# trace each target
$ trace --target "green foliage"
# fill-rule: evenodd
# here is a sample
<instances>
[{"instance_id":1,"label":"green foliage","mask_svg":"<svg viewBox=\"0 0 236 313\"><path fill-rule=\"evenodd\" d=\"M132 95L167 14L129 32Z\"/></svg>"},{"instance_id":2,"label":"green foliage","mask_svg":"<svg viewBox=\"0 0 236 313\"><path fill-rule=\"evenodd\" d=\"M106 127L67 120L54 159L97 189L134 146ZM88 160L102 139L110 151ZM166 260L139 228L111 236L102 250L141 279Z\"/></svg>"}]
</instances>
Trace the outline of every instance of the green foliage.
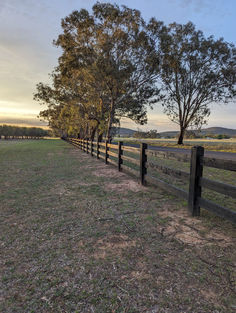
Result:
<instances>
[{"instance_id":1,"label":"green foliage","mask_svg":"<svg viewBox=\"0 0 236 313\"><path fill-rule=\"evenodd\" d=\"M215 137L217 139L228 139L231 137L229 136L224 134L220 134Z\"/></svg>"},{"instance_id":2,"label":"green foliage","mask_svg":"<svg viewBox=\"0 0 236 313\"><path fill-rule=\"evenodd\" d=\"M158 130L152 130L145 132L139 131L135 132L133 136L135 138L149 138L151 139L160 138L160 136L157 131Z\"/></svg>"},{"instance_id":3,"label":"green foliage","mask_svg":"<svg viewBox=\"0 0 236 313\"><path fill-rule=\"evenodd\" d=\"M48 109L41 112L40 116L49 121L49 126L64 133L72 135L79 133L81 137L93 137L96 130L100 134L106 132L107 139L111 139L111 130L113 125L119 123L120 118L125 117L129 118L140 124L146 123L146 105L155 102L158 90L155 84L158 73L158 55L155 49L155 39L142 18L139 11L130 9L124 6L121 7L107 3L95 3L92 14L85 10L75 11L61 21L63 32L53 44L62 49L62 54L58 61L58 65L52 74L52 87L39 83L37 87L36 100L48 105Z\"/></svg>"},{"instance_id":4,"label":"green foliage","mask_svg":"<svg viewBox=\"0 0 236 313\"><path fill-rule=\"evenodd\" d=\"M14 136L24 136L37 137L41 137L48 136L49 135L48 131L41 128L31 127L22 127L7 125L0 125L0 136L7 136L5 137Z\"/></svg>"},{"instance_id":5,"label":"green foliage","mask_svg":"<svg viewBox=\"0 0 236 313\"><path fill-rule=\"evenodd\" d=\"M173 122L177 123L180 127L179 143L182 143L185 131L188 127L200 128L205 124L210 113L209 103L229 102L236 95L236 50L234 45L224 42L222 38L215 41L213 37L205 38L202 32L195 29L195 26L190 22L184 25L173 23L168 26L156 30L156 22L154 19L151 29L156 33L159 38L157 45L160 61L161 92L159 99L163 104L165 112Z\"/></svg>"},{"instance_id":6,"label":"green foliage","mask_svg":"<svg viewBox=\"0 0 236 313\"><path fill-rule=\"evenodd\" d=\"M109 3L98 3L93 6L91 14L85 9L73 12L62 20L62 32L53 43L62 50L57 66L51 74L52 84L48 86L40 82L37 86L37 91L34 96L35 100L47 105L47 109L40 112L40 116L48 121L51 128L59 135L94 139L95 133L100 138L104 133L109 141L112 137L112 127L119 126L121 118L126 117L142 125L147 122L147 107L159 102L163 105L164 111L173 122L178 124L180 128L178 143L182 145L184 136L189 128L200 129L205 124L210 113L209 103L230 102L236 96L236 50L234 44L229 44L221 38L216 40L211 36L207 38L190 22L184 25L174 23L167 26L153 18L147 24L143 19L139 11ZM153 139L157 134L149 134Z\"/></svg>"},{"instance_id":7,"label":"green foliage","mask_svg":"<svg viewBox=\"0 0 236 313\"><path fill-rule=\"evenodd\" d=\"M185 133L185 138L188 139L192 139L199 138L201 137L197 135L195 131L191 130L186 130Z\"/></svg>"}]
</instances>

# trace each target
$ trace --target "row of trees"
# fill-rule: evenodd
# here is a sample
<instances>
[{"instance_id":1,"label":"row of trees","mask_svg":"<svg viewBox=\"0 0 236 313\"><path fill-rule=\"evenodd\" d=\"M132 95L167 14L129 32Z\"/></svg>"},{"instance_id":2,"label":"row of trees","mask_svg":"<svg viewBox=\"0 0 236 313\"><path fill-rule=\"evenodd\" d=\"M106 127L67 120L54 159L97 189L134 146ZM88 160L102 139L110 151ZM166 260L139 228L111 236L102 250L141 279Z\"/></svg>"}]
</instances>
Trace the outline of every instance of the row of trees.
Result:
<instances>
[{"instance_id":1,"label":"row of trees","mask_svg":"<svg viewBox=\"0 0 236 313\"><path fill-rule=\"evenodd\" d=\"M148 138L153 139L162 137L159 135L161 134L158 134L157 130L150 130L146 132L142 131L138 131L140 130L136 131L133 135L134 138Z\"/></svg>"},{"instance_id":2,"label":"row of trees","mask_svg":"<svg viewBox=\"0 0 236 313\"><path fill-rule=\"evenodd\" d=\"M191 130L187 130L185 133L185 139L202 139L206 138L219 139L226 139L233 138L236 136L230 136L226 134L214 134L210 133L208 134L202 135L197 132ZM134 138L143 139L143 138L152 139L162 138L163 136L163 134L157 132L157 130L150 130L146 132L140 131L138 131L134 132L133 136ZM175 138L179 136L171 135L166 134L165 133L164 138Z\"/></svg>"},{"instance_id":3,"label":"row of trees","mask_svg":"<svg viewBox=\"0 0 236 313\"><path fill-rule=\"evenodd\" d=\"M63 32L53 44L62 49L62 53L58 60L58 65L51 74L52 85L39 83L34 98L41 103L47 104L48 108L40 112L40 117L46 120L57 135L71 135L94 140L95 133L100 140L104 134L110 142L112 138L112 127L119 125L121 118L126 117L142 125L147 123L147 107L162 103L165 112L171 120L180 126L180 133L178 143L182 143L185 132L189 127L200 128L205 123L210 113L209 104L215 102L227 102L235 98L236 68L236 50L234 46L227 43L220 39L215 41L213 37L205 38L202 32L195 29L194 25L190 22L185 25L181 25L174 23L167 26L162 22L152 18L148 23L143 20L139 11L107 3L96 3L93 7L91 14L86 10L75 11L61 21Z\"/></svg>"},{"instance_id":4,"label":"row of trees","mask_svg":"<svg viewBox=\"0 0 236 313\"><path fill-rule=\"evenodd\" d=\"M0 137L3 136L8 137L12 136L13 137L23 136L36 137L41 137L48 136L48 131L41 128L31 127L22 127L6 125L0 125Z\"/></svg>"}]
</instances>

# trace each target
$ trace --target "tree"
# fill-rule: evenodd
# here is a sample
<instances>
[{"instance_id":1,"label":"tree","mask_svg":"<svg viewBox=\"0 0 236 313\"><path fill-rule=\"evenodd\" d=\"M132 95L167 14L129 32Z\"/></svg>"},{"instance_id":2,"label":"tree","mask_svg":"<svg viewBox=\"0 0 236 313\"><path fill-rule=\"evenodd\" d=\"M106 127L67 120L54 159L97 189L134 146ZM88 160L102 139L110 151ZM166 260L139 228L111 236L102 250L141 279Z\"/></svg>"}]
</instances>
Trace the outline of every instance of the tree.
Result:
<instances>
[{"instance_id":1,"label":"tree","mask_svg":"<svg viewBox=\"0 0 236 313\"><path fill-rule=\"evenodd\" d=\"M15 137L22 136L32 136L41 137L48 136L48 131L41 128L31 127L22 127L10 125L0 125L0 136L2 136L2 135L6 137L11 136L17 136Z\"/></svg>"},{"instance_id":2,"label":"tree","mask_svg":"<svg viewBox=\"0 0 236 313\"><path fill-rule=\"evenodd\" d=\"M146 105L154 103L158 94L158 90L155 84L158 74L158 55L155 49L155 42L156 34L149 32L146 24L142 18L139 11L130 9L124 6L121 7L107 3L96 3L93 7L93 13L89 14L87 10L74 11L62 21L63 32L53 44L62 49L62 54L59 59L59 63L52 75L53 82L52 87L41 84L37 86L38 91L35 95L35 99L48 105L48 110L43 111L40 115L45 118L56 123L50 114L63 110L67 112L73 105L77 110L80 120L77 125L88 137L89 131L93 136L94 130L106 133L106 137L110 142L112 135L112 126L118 122L123 117L127 117L140 124L146 123ZM61 118L59 113L56 118Z\"/></svg>"},{"instance_id":3,"label":"tree","mask_svg":"<svg viewBox=\"0 0 236 313\"><path fill-rule=\"evenodd\" d=\"M146 138L146 132L143 132L139 130L135 132L134 131L133 137L136 138L140 138L138 139L145 138Z\"/></svg>"},{"instance_id":4,"label":"tree","mask_svg":"<svg viewBox=\"0 0 236 313\"><path fill-rule=\"evenodd\" d=\"M159 137L159 135L157 131L157 130L154 129L152 130L153 129L149 130L146 134L146 138L149 138L154 139Z\"/></svg>"},{"instance_id":5,"label":"tree","mask_svg":"<svg viewBox=\"0 0 236 313\"><path fill-rule=\"evenodd\" d=\"M158 33L159 39L157 46L159 52L160 62L161 91L159 99L163 103L164 111L173 122L177 123L180 127L180 131L178 140L178 144L182 144L186 129L192 127L200 129L203 124L206 124L207 118L210 114L209 104L222 102L227 103L235 97L236 91L236 50L234 45L224 42L222 38L215 41L213 37L205 38L202 32L196 30L194 25L190 22L184 25L174 23L160 29L155 30L155 20L152 20L152 28L155 33Z\"/></svg>"}]
</instances>

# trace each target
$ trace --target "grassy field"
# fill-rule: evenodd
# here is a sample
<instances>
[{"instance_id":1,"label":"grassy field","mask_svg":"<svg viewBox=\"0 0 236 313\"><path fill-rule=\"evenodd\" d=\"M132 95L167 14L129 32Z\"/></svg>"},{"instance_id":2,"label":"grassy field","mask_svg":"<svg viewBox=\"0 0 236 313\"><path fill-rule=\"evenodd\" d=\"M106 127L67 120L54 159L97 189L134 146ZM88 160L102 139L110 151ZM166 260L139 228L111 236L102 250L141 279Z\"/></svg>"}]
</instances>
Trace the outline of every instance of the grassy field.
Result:
<instances>
[{"instance_id":1,"label":"grassy field","mask_svg":"<svg viewBox=\"0 0 236 313\"><path fill-rule=\"evenodd\" d=\"M133 143L145 142L151 145L158 146L169 147L180 148L191 149L191 147L195 145L199 145L203 146L206 150L213 151L227 152L236 153L236 140L235 138L227 139L220 139L222 140L214 139L211 140L207 139L185 139L183 145L178 145L177 143L177 139L146 139L124 138L116 138L113 140L117 141L121 141Z\"/></svg>"},{"instance_id":2,"label":"grassy field","mask_svg":"<svg viewBox=\"0 0 236 313\"><path fill-rule=\"evenodd\" d=\"M8 141L0 142L0 182L1 186L0 199L0 278L0 312L36 312L90 312L127 312L163 313L196 312L235 312L236 306L235 282L236 276L235 226L216 217L203 213L203 217L193 218L189 217L184 203L161 191L151 187L141 187L135 180L64 142L59 140L42 140L38 141Z\"/></svg>"},{"instance_id":3,"label":"grassy field","mask_svg":"<svg viewBox=\"0 0 236 313\"><path fill-rule=\"evenodd\" d=\"M204 166L203 173L203 177L226 184L232 185L236 186L236 172L219 169ZM236 199L216 192L211 190L204 187L202 190L202 197L206 199L216 203L229 209L236 210ZM177 170L181 170L190 173L190 161L185 162L172 159L167 159L162 156L148 156L147 160L155 163L162 166ZM157 169L153 168L147 168L147 174L160 179L170 184L178 187L188 192L189 186L189 181L181 178L178 178L165 174ZM123 154L130 157L138 160L140 155L133 153L125 151ZM128 161L123 161L124 165L129 166L139 172L139 166L135 165ZM204 214L208 214L208 213L203 210Z\"/></svg>"}]
</instances>

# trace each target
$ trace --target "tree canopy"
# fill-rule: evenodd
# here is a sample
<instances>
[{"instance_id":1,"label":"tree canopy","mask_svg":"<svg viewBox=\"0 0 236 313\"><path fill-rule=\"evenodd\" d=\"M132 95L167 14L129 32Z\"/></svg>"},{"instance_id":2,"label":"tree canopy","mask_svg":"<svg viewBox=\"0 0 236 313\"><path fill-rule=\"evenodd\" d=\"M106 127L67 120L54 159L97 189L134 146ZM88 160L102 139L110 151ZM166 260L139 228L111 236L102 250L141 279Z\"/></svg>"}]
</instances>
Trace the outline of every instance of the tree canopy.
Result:
<instances>
[{"instance_id":1,"label":"tree canopy","mask_svg":"<svg viewBox=\"0 0 236 313\"><path fill-rule=\"evenodd\" d=\"M182 145L185 130L191 127L200 129L202 125L206 123L207 118L210 114L210 109L209 104L214 103L227 103L235 97L236 93L236 51L235 46L226 42L222 38L215 41L213 37L205 38L202 32L195 29L195 26L190 22L184 25L174 23L162 28L161 31L155 29L155 20L153 20L152 30L158 34L157 48L159 53L160 67L160 78L161 90L159 100L163 104L165 113L169 116L171 120L180 126L180 131L178 143Z\"/></svg>"},{"instance_id":2,"label":"tree canopy","mask_svg":"<svg viewBox=\"0 0 236 313\"><path fill-rule=\"evenodd\" d=\"M0 125L0 136L11 137L9 136L15 137L22 136L37 137L41 137L48 136L48 131L44 129L37 127L24 127L8 125Z\"/></svg>"},{"instance_id":3,"label":"tree canopy","mask_svg":"<svg viewBox=\"0 0 236 313\"><path fill-rule=\"evenodd\" d=\"M85 10L75 11L61 21L63 32L53 44L62 49L62 54L58 61L58 65L52 73L52 87L41 83L38 84L35 99L48 105L48 109L41 112L39 116L48 119L50 127L57 128L66 133L79 133L80 136L93 138L96 130L100 135L105 132L107 139L111 141L111 129L113 125L119 122L121 117L127 117L142 125L147 122L146 109L147 104L155 103L158 90L155 82L158 75L158 55L155 49L155 37L149 32L146 24L142 18L139 11L130 9L124 6L121 7L107 3L98 3L93 6L92 14Z\"/></svg>"},{"instance_id":4,"label":"tree canopy","mask_svg":"<svg viewBox=\"0 0 236 313\"><path fill-rule=\"evenodd\" d=\"M40 117L47 120L51 128L58 134L94 139L95 133L100 139L105 133L107 141L112 139L112 127L119 125L122 116L128 118L143 126L147 121L147 107L162 103L165 112L173 122L178 124L180 128L178 143L182 144L186 129L199 129L205 124L210 113L210 103L226 103L232 100L236 94L236 50L234 44L229 44L222 39L215 40L212 35L207 38L190 22L184 25L174 23L167 26L153 18L147 24L143 19L139 11L109 3L97 3L93 6L91 14L85 9L73 12L62 20L62 32L53 44L61 49L62 53L58 60L58 64L51 74L51 86L39 82L34 98L43 104L47 104L48 108L40 112Z\"/></svg>"}]
</instances>

